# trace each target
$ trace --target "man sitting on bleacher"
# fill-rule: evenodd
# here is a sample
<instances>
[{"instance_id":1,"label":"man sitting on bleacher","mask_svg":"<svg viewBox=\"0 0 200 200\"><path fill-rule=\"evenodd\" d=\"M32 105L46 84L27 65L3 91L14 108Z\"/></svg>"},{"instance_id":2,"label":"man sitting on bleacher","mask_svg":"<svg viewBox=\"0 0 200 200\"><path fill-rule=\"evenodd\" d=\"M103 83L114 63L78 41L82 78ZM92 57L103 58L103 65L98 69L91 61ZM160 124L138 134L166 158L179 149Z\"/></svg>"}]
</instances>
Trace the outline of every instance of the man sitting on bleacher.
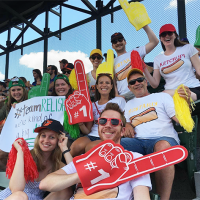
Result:
<instances>
[{"instance_id":1,"label":"man sitting on bleacher","mask_svg":"<svg viewBox=\"0 0 200 200\"><path fill-rule=\"evenodd\" d=\"M174 128L172 123L172 119L177 122L179 121L175 116L174 104L172 98L169 94L165 93L156 93L150 94L147 89L147 82L144 77L143 72L138 69L132 69L127 76L128 86L130 90L135 96L135 98L127 102L125 109L125 117L127 122L126 127L125 137L128 138L122 138L121 143L122 146L129 151L138 152L144 155L148 154L168 148L179 144L179 140L178 135ZM161 200L169 200L175 171L173 166L171 166L166 168L159 171L155 172L155 176L157 193L161 196Z\"/></svg>"},{"instance_id":2,"label":"man sitting on bleacher","mask_svg":"<svg viewBox=\"0 0 200 200\"><path fill-rule=\"evenodd\" d=\"M105 199L120 200L132 200L134 196L134 200L150 200L149 194L149 190L151 187L151 183L150 179L149 174L145 175L137 178L126 182L118 186L111 189L106 189L90 195L85 194L82 187L78 184L76 191L71 199L97 199L101 200ZM113 103L108 103L105 108L102 112L100 116L101 122L99 120L98 130L99 136L102 141L111 140L117 144L120 144L121 137L123 136L125 129L124 127L126 122L125 118L122 112L117 104ZM39 188L42 190L53 192L59 191L78 183L80 183L80 180L77 171L73 162L72 162L67 165L61 169L46 176L40 183ZM140 154L132 152L134 157L137 158L141 156ZM114 162L112 156L106 157ZM68 157L70 154L68 151ZM84 174L84 167L83 172Z\"/></svg>"}]
</instances>

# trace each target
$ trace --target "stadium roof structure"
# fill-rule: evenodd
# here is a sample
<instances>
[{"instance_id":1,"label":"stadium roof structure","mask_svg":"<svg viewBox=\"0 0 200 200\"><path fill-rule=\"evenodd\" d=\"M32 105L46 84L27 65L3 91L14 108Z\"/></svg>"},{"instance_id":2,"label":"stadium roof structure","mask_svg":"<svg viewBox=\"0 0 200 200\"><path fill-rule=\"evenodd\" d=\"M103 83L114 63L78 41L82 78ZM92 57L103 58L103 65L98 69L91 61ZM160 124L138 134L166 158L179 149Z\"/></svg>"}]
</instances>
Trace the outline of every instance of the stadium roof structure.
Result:
<instances>
[{"instance_id":1,"label":"stadium roof structure","mask_svg":"<svg viewBox=\"0 0 200 200\"><path fill-rule=\"evenodd\" d=\"M0 0L0 34L6 31L8 32L7 37L6 46L3 46L0 42L0 47L3 51L0 55L6 55L5 78L9 77L8 76L9 62L9 53L16 50L21 49L21 53L23 56L23 47L28 46L32 44L40 41L44 41L44 59L43 70L46 71L47 63L48 42L48 38L55 36L61 40L61 33L69 30L89 22L96 19L96 28L97 32L96 39L96 47L101 49L101 17L110 14L111 16L111 23L113 20L113 13L121 9L121 6L114 7L115 0L111 0L106 3L106 5L103 5L103 0L96 0L96 8L91 2L95 0L75 0L82 2L88 9L84 9L70 4L69 5L68 0L45 0L41 1L39 0L31 1L29 0L17 1ZM61 27L62 21L62 7L66 7L72 9L76 11L82 12L90 15L90 17L73 24L66 27ZM177 0L178 15L179 33L181 38L186 37L185 7L185 0ZM49 18L49 12L53 13L59 17L59 29L53 32L51 32L48 26ZM37 39L24 43L23 37L28 28L31 28L40 35ZM45 13L45 25L43 30L42 30L33 24L34 20L42 13ZM21 32L16 36L15 40L11 43L10 37L12 28L18 28ZM59 12L52 8L60 6ZM21 41L21 45L17 44L20 39ZM135 0L133 0L128 2L134 2ZM136 0L141 2L142 0Z\"/></svg>"}]
</instances>

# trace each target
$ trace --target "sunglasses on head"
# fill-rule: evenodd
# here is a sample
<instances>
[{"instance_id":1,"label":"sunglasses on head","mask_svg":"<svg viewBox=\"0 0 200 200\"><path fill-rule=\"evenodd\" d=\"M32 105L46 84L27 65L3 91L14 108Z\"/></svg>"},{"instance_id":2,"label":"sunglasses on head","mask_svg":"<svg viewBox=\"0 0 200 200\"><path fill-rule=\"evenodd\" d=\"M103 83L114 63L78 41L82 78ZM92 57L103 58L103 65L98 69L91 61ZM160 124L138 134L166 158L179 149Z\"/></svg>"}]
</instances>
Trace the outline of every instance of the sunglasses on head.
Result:
<instances>
[{"instance_id":1,"label":"sunglasses on head","mask_svg":"<svg viewBox=\"0 0 200 200\"><path fill-rule=\"evenodd\" d=\"M106 125L109 120L111 124L113 126L118 126L120 124L123 126L122 120L121 119L113 118L99 118L98 120L98 124L104 126Z\"/></svg>"},{"instance_id":2,"label":"sunglasses on head","mask_svg":"<svg viewBox=\"0 0 200 200\"><path fill-rule=\"evenodd\" d=\"M19 78L18 77L14 77L10 80L13 82L18 82L19 80Z\"/></svg>"},{"instance_id":3,"label":"sunglasses on head","mask_svg":"<svg viewBox=\"0 0 200 200\"><path fill-rule=\"evenodd\" d=\"M94 56L96 55L92 55L90 58L94 60L97 58L99 60L103 59L102 58L100 55Z\"/></svg>"},{"instance_id":4,"label":"sunglasses on head","mask_svg":"<svg viewBox=\"0 0 200 200\"><path fill-rule=\"evenodd\" d=\"M174 32L168 31L162 33L161 32L160 37L166 37L166 35L172 36Z\"/></svg>"},{"instance_id":5,"label":"sunglasses on head","mask_svg":"<svg viewBox=\"0 0 200 200\"><path fill-rule=\"evenodd\" d=\"M119 38L114 40L113 39L112 44L117 44L117 42L121 42L125 39L123 38Z\"/></svg>"},{"instance_id":6,"label":"sunglasses on head","mask_svg":"<svg viewBox=\"0 0 200 200\"><path fill-rule=\"evenodd\" d=\"M136 81L140 83L144 81L146 79L143 77L139 77L139 78L131 80L130 82L129 80L129 85L133 85L137 82Z\"/></svg>"}]
</instances>

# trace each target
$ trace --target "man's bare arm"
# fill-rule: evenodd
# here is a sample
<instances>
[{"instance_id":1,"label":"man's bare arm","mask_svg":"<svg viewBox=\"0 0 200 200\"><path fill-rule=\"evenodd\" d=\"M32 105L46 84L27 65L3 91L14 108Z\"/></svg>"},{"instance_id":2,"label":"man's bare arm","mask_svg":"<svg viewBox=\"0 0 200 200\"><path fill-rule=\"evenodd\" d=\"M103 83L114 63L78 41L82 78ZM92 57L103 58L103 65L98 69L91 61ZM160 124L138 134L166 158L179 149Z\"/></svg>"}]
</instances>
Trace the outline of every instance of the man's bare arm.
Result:
<instances>
[{"instance_id":1,"label":"man's bare arm","mask_svg":"<svg viewBox=\"0 0 200 200\"><path fill-rule=\"evenodd\" d=\"M60 191L73 185L80 182L80 181L79 177L77 173L70 174L66 174L66 173L63 169L59 169L59 170L48 175L40 182L39 188L42 190L48 191L51 192L55 192Z\"/></svg>"}]
</instances>

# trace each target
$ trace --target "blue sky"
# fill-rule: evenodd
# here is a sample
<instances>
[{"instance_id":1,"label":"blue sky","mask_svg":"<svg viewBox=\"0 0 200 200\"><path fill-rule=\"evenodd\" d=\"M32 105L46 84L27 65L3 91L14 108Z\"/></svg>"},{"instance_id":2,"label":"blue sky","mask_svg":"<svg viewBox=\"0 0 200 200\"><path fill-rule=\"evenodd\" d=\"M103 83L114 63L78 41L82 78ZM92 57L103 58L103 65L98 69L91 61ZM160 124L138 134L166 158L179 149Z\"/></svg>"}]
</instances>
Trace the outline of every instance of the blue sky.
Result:
<instances>
[{"instance_id":1,"label":"blue sky","mask_svg":"<svg viewBox=\"0 0 200 200\"><path fill-rule=\"evenodd\" d=\"M96 27L95 29L96 22L92 21L82 26L69 31L62 34L62 41L55 37L49 38L48 53L48 64L54 64L59 68L58 60L65 58L70 62L74 62L77 58L83 60L85 66L86 72L90 71L92 67L88 57L92 49L96 48ZM111 23L111 19L110 15L102 17L102 52L105 53L110 48L111 50L110 36L115 32L122 32L127 42L126 50L129 51L135 47L144 45L148 42L148 38L143 30L136 31L134 27L129 22L123 10L121 10L114 13L114 23ZM43 69L43 42L37 42L39 43L24 48L24 55L21 55L20 50L10 53L9 78L16 76L25 76L28 80L33 81L32 70L35 68ZM178 25L176 0L144 0L142 3L144 4L151 19L152 23L149 25L157 36L158 37L159 30L162 25L166 23L172 23L176 28L178 33ZM200 14L199 16L200 1L196 0L186 0L186 21L188 37L191 44L194 44L196 30L200 23ZM89 17L89 15L72 10L67 8L63 8L62 24L62 28ZM58 17L51 13L49 14L49 26L51 31L56 31L58 28ZM155 56L162 52L161 46L159 43L158 46L150 53L145 57L145 61L148 62L153 61ZM29 28L24 36L24 42L28 42L41 36ZM43 30L45 23L45 19L44 14L37 17L33 24ZM5 68L5 56L0 56L0 80L4 80ZM79 0L68 0L66 3L86 9L88 8ZM14 28L11 32L11 41L13 42L16 37L20 32L20 31ZM5 46L7 38L7 32L0 34L1 44ZM89 0L95 7L96 0ZM108 4L108 0L103 0L104 5ZM119 5L117 0L114 5L115 6ZM60 11L57 6L55 10Z\"/></svg>"}]
</instances>

